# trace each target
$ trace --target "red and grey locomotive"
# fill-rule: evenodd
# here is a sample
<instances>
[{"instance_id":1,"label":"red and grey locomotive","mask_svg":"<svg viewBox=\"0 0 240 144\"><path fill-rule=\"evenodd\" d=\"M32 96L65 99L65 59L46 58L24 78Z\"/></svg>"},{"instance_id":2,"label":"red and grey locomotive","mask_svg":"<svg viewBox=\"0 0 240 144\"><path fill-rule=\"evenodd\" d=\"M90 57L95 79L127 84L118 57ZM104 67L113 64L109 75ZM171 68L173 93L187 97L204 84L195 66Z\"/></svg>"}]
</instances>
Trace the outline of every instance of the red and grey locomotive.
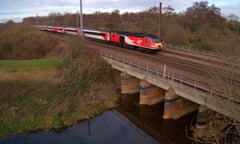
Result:
<instances>
[{"instance_id":1,"label":"red and grey locomotive","mask_svg":"<svg viewBox=\"0 0 240 144\"><path fill-rule=\"evenodd\" d=\"M124 47L128 47L134 49L136 49L149 52L156 52L162 49L163 47L163 42L160 42L160 41L157 36L150 34L135 33L131 32L118 31L104 30L84 29L83 30L83 35L84 37L89 39L94 40L105 42L109 44L113 44L118 45ZM46 26L36 25L35 27L42 30L60 33L75 35L80 35L80 29L78 28L61 27L53 26Z\"/></svg>"}]
</instances>

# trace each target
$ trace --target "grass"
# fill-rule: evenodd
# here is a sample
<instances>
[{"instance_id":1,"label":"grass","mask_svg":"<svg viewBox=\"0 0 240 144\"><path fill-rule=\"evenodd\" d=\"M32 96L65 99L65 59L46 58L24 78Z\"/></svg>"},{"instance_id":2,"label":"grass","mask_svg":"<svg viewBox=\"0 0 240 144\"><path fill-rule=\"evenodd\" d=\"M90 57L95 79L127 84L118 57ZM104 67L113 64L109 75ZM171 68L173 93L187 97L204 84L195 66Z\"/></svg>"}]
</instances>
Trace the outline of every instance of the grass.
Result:
<instances>
[{"instance_id":1,"label":"grass","mask_svg":"<svg viewBox=\"0 0 240 144\"><path fill-rule=\"evenodd\" d=\"M58 60L56 59L36 59L34 60L0 60L0 73L23 72L28 72L33 71L44 70L56 67L58 63Z\"/></svg>"},{"instance_id":2,"label":"grass","mask_svg":"<svg viewBox=\"0 0 240 144\"><path fill-rule=\"evenodd\" d=\"M85 88L84 93L79 93L81 87L73 86L74 83L65 83L63 88L61 79L63 79L59 67L59 59L39 59L37 60L0 60L0 114L0 136L7 136L32 131L36 131L46 129L58 129L75 124L78 120L88 119L106 110L115 106L117 97L114 91L114 85L109 83L101 82L94 83L94 81L88 82L87 88ZM84 85L84 82L79 84ZM76 93L71 93L72 90Z\"/></svg>"},{"instance_id":3,"label":"grass","mask_svg":"<svg viewBox=\"0 0 240 144\"><path fill-rule=\"evenodd\" d=\"M1 110L1 115L0 122L1 120L0 129L0 133L3 135L7 135L21 132L31 130L34 126L38 127L42 127L44 121L38 123L39 125L30 126L27 124L39 121L40 118L47 115L47 111L50 105L53 104L53 98L59 97L59 93L55 87L53 83L45 81L41 82L27 81L22 81L16 80L18 81L0 81L0 91L2 92L0 105L1 107L0 112Z\"/></svg>"},{"instance_id":4,"label":"grass","mask_svg":"<svg viewBox=\"0 0 240 144\"><path fill-rule=\"evenodd\" d=\"M55 69L57 65L58 61L57 59L40 59L36 60L0 60L0 72L1 76L0 81L0 92L1 90L0 99L0 135L5 136L12 134L19 133L26 131L31 131L35 129L43 128L47 126L43 117L48 117L51 116L47 114L50 105L54 103L53 98L60 97L61 95L60 91L57 89L56 84L52 77L57 72L53 73L52 71L56 71Z\"/></svg>"},{"instance_id":5,"label":"grass","mask_svg":"<svg viewBox=\"0 0 240 144\"><path fill-rule=\"evenodd\" d=\"M55 38L50 37L45 33L31 29L25 26L12 25L0 34L0 46L2 49L0 52L0 59L12 59L10 60L0 60L0 136L6 136L28 132L49 129L58 129L75 124L78 120L88 119L110 108L116 106L118 98L115 92L115 86L112 79L113 69L97 55L88 54L78 39L71 39L61 42ZM30 60L22 60L24 59L32 59ZM50 57L57 57L55 58L48 58Z\"/></svg>"}]
</instances>

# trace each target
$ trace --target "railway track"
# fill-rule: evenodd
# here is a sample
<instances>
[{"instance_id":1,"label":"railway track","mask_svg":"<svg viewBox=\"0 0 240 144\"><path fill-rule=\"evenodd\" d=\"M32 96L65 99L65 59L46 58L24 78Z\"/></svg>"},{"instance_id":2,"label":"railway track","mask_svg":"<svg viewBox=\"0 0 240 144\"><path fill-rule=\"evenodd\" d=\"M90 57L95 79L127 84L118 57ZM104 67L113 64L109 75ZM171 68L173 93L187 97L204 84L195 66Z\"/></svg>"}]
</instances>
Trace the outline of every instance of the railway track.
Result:
<instances>
[{"instance_id":1,"label":"railway track","mask_svg":"<svg viewBox=\"0 0 240 144\"><path fill-rule=\"evenodd\" d=\"M163 68L163 64L167 66L167 71L174 74L179 77L184 77L190 79L188 80L196 81L203 84L207 85L211 87L212 84L211 79L212 79L210 74L212 70L216 71L216 69L223 70L225 70L228 66L229 65L218 59L199 55L194 55L187 53L179 52L171 50L164 50L159 52L155 54L148 54L138 51L134 51L126 48L118 47L120 46L109 45L105 43L101 43L93 41L88 40L84 40L85 46L86 47L94 51L95 50L99 50L114 54L120 56L135 60L136 61L149 65L149 67L157 67L161 69ZM54 34L53 36L62 40L65 39L65 35L59 35ZM240 80L234 80L235 85L236 84L240 84ZM72 36L73 38L78 39L78 37L74 36Z\"/></svg>"},{"instance_id":2,"label":"railway track","mask_svg":"<svg viewBox=\"0 0 240 144\"><path fill-rule=\"evenodd\" d=\"M180 77L186 77L190 79L191 80L200 82L204 84L212 86L211 82L215 73L221 71L229 71L229 63L225 63L219 59L209 57L205 56L201 57L201 55L196 55L186 54L175 52L171 52L164 50L156 54L148 54L123 48L96 42L92 41L87 41L87 44L91 47L97 47L100 49L105 50L105 49L109 52L131 58L140 62L150 64L148 65L153 65L158 66L162 69L163 65L167 65L168 69L168 71ZM239 85L240 83L240 79L236 79L232 81L235 85ZM168 54L171 53L171 55ZM240 67L235 67L238 68Z\"/></svg>"},{"instance_id":3,"label":"railway track","mask_svg":"<svg viewBox=\"0 0 240 144\"><path fill-rule=\"evenodd\" d=\"M228 75L235 75L233 82L233 84L238 85L236 84L240 85L240 63L236 61L230 59L219 57L213 56L190 52L185 51L181 51L171 50L168 49L166 50L159 55L164 56L176 58L177 56L179 60L184 61L190 61L194 62L195 65L198 65L198 67L207 68L206 71L207 69L206 77L209 77L209 75L213 75L220 72L225 72L227 76Z\"/></svg>"},{"instance_id":4,"label":"railway track","mask_svg":"<svg viewBox=\"0 0 240 144\"><path fill-rule=\"evenodd\" d=\"M182 63L186 63L189 61L190 61L189 65L193 65L200 64L198 65L204 67L207 66L217 68L221 68L227 66L228 68L230 62L232 66L233 65L237 65L239 63L233 63L233 61L220 59L219 58L211 57L195 53L192 53L180 51L168 49L165 49L161 51L155 54L155 55L159 55L157 56L172 59L170 58L171 56L173 60L177 58L178 59L184 61L186 61ZM52 33L52 36L61 40L66 41L66 37L78 39L79 37L60 34L56 33ZM94 43L94 44L99 46L110 47L114 49L118 49L121 50L123 49L118 47L120 46L115 46L109 45L102 43L91 41L87 40L88 43ZM134 52L136 52L135 50Z\"/></svg>"},{"instance_id":5,"label":"railway track","mask_svg":"<svg viewBox=\"0 0 240 144\"><path fill-rule=\"evenodd\" d=\"M205 74L206 65L200 64L201 63L196 63L191 60L180 59L179 57L177 58L173 56L168 56L160 53L165 53L165 51L162 51L157 54L148 54L137 51L133 51L128 49L105 44L92 41L88 41L87 44L93 46L91 47L96 47L96 46L100 49L105 49L112 52L112 53L116 53L116 49L117 51L117 53L121 55L139 60L139 62L147 63L156 65L161 65L159 66L165 65L173 67L186 71L190 71L196 74L202 75L206 75Z\"/></svg>"},{"instance_id":6,"label":"railway track","mask_svg":"<svg viewBox=\"0 0 240 144\"><path fill-rule=\"evenodd\" d=\"M181 51L175 50L168 48L164 50L164 53L157 53L160 55L175 56L173 57L179 56L179 58L186 60L194 61L195 63L199 63L204 64L204 65L218 68L222 68L231 66L235 66L239 68L239 63L229 59L219 58L220 57L209 56L197 53L190 52L186 51Z\"/></svg>"}]
</instances>

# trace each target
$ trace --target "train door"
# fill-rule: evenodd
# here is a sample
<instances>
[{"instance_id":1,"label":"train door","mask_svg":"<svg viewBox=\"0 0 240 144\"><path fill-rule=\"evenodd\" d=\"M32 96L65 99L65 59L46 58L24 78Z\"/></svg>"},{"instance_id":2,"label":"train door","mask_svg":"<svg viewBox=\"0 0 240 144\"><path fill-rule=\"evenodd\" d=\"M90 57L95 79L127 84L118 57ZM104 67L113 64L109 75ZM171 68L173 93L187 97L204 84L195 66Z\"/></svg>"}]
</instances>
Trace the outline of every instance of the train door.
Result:
<instances>
[{"instance_id":1,"label":"train door","mask_svg":"<svg viewBox=\"0 0 240 144\"><path fill-rule=\"evenodd\" d=\"M122 48L124 45L125 40L124 35L120 35L120 44Z\"/></svg>"},{"instance_id":2,"label":"train door","mask_svg":"<svg viewBox=\"0 0 240 144\"><path fill-rule=\"evenodd\" d=\"M120 41L117 39L119 39L117 34L115 33L111 33L111 37L110 35L111 39L110 37L111 42L116 43Z\"/></svg>"},{"instance_id":3,"label":"train door","mask_svg":"<svg viewBox=\"0 0 240 144\"><path fill-rule=\"evenodd\" d=\"M53 30L53 32L58 32L58 27L54 27Z\"/></svg>"},{"instance_id":4,"label":"train door","mask_svg":"<svg viewBox=\"0 0 240 144\"><path fill-rule=\"evenodd\" d=\"M149 47L150 46L150 42L151 42L149 38L144 38L144 45L145 47Z\"/></svg>"}]
</instances>

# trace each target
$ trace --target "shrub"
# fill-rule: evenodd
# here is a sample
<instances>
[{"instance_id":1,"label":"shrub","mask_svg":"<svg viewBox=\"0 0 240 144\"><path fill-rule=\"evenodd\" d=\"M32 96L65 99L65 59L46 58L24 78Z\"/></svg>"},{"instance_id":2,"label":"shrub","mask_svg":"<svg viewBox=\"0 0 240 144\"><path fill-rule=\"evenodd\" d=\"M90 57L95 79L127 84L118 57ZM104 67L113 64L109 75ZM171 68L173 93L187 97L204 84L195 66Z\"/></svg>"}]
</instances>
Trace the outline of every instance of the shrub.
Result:
<instances>
[{"instance_id":1,"label":"shrub","mask_svg":"<svg viewBox=\"0 0 240 144\"><path fill-rule=\"evenodd\" d=\"M93 54L85 53L87 52L84 52L80 53L79 58L68 58L61 61L63 62L59 65L59 69L61 69L61 75L62 79L61 86L62 87L64 91L66 91L72 95L80 94L84 94L88 89L92 83L106 83L113 82L113 77L114 73L110 65L106 62L99 56Z\"/></svg>"},{"instance_id":2,"label":"shrub","mask_svg":"<svg viewBox=\"0 0 240 144\"><path fill-rule=\"evenodd\" d=\"M9 25L5 25L1 26L2 32L1 30L0 37L0 50L1 48L0 54L0 58L3 59L27 59L40 58L44 57L56 46L58 42L54 39L49 37L48 36L47 34L36 29L29 25L17 24L11 24Z\"/></svg>"}]
</instances>

